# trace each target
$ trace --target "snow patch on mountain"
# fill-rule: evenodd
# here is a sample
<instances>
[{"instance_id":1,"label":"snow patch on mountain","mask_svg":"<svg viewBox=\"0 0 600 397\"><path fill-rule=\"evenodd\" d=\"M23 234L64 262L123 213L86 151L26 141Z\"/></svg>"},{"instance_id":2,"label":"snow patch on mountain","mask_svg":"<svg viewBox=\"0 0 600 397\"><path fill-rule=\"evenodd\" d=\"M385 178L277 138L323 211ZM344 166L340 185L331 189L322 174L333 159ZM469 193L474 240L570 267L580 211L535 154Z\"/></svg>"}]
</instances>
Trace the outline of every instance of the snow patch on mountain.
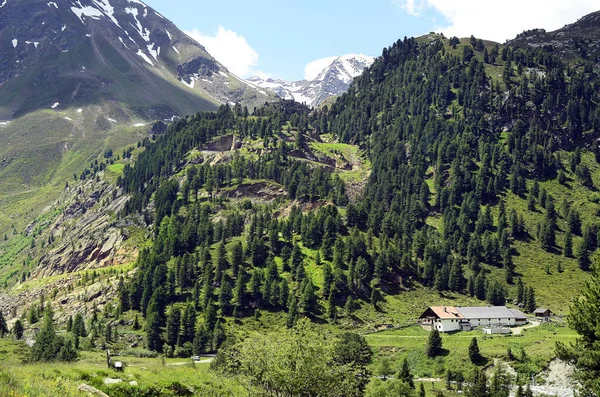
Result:
<instances>
[{"instance_id":1,"label":"snow patch on mountain","mask_svg":"<svg viewBox=\"0 0 600 397\"><path fill-rule=\"evenodd\" d=\"M365 68L369 67L374 61L373 57L360 54L349 54L336 58L319 73L314 79L291 82L279 79L265 79L258 77L252 77L247 80L247 83L255 87L259 87L273 92L280 97L286 99L291 99L301 103L305 103L309 106L316 107L329 97L339 95L345 92L354 78L362 74Z\"/></svg>"},{"instance_id":2,"label":"snow patch on mountain","mask_svg":"<svg viewBox=\"0 0 600 397\"><path fill-rule=\"evenodd\" d=\"M84 16L89 18L98 19L103 16L102 12L96 8L91 6L82 6L80 2L78 1L79 8L75 7L71 7L71 11L76 14L81 21L85 26Z\"/></svg>"}]
</instances>

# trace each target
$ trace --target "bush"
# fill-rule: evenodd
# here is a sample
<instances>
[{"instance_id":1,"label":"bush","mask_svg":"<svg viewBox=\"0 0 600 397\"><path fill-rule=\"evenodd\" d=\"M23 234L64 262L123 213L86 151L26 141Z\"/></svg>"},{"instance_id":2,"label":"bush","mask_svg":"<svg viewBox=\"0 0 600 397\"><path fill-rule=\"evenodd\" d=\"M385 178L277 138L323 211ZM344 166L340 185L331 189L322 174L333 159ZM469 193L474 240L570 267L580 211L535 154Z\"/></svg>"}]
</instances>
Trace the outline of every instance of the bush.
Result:
<instances>
[{"instance_id":1,"label":"bush","mask_svg":"<svg viewBox=\"0 0 600 397\"><path fill-rule=\"evenodd\" d=\"M136 348L134 349L128 349L123 351L121 355L126 356L130 356L138 358L157 358L160 354L157 352L141 348Z\"/></svg>"}]
</instances>

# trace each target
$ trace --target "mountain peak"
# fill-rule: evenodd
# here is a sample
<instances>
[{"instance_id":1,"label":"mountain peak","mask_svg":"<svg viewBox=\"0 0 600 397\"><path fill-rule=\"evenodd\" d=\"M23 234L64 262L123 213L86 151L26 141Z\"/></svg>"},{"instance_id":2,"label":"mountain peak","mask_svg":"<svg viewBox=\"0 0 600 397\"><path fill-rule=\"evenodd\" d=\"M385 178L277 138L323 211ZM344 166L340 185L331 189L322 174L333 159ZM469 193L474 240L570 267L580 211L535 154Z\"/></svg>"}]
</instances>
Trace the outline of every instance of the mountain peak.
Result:
<instances>
[{"instance_id":1,"label":"mountain peak","mask_svg":"<svg viewBox=\"0 0 600 397\"><path fill-rule=\"evenodd\" d=\"M373 63L375 58L362 54L346 54L333 59L314 79L291 82L279 79L266 78L266 79L256 76L249 78L247 81L259 87L272 91L280 97L284 99L292 99L301 103L305 103L310 106L315 107L330 97L339 95L345 92L354 78L358 76L368 67Z\"/></svg>"},{"instance_id":2,"label":"mountain peak","mask_svg":"<svg viewBox=\"0 0 600 397\"><path fill-rule=\"evenodd\" d=\"M132 105L137 108L163 109L160 114L169 117L174 114L187 114L202 110L216 109L219 103L243 102L252 107L271 99L238 79L208 53L204 47L184 33L158 12L139 0L0 0L0 51L3 55L0 59L0 119L11 118L58 103L62 106L84 105L99 100L111 100Z\"/></svg>"}]
</instances>

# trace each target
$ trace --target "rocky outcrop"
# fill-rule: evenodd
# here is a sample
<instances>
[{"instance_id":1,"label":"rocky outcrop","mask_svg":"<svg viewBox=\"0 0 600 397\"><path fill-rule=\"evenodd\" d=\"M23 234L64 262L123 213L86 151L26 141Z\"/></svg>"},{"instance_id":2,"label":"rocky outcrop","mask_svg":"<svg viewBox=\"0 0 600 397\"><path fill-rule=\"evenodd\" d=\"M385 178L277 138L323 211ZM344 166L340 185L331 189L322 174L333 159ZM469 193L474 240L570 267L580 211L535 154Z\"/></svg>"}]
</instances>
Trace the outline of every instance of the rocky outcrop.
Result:
<instances>
[{"instance_id":1,"label":"rocky outcrop","mask_svg":"<svg viewBox=\"0 0 600 397\"><path fill-rule=\"evenodd\" d=\"M32 277L44 277L88 269L99 268L112 265L124 263L135 260L137 250L123 250L123 243L128 239L128 233L125 227L129 222L116 222L116 216L123 208L128 199L119 189L103 181L88 180L82 185L75 188L70 188L72 193L71 199L60 215L49 225L46 239L51 243L39 261L39 267L32 272ZM37 224L32 224L26 230L30 232L36 229Z\"/></svg>"}]
</instances>

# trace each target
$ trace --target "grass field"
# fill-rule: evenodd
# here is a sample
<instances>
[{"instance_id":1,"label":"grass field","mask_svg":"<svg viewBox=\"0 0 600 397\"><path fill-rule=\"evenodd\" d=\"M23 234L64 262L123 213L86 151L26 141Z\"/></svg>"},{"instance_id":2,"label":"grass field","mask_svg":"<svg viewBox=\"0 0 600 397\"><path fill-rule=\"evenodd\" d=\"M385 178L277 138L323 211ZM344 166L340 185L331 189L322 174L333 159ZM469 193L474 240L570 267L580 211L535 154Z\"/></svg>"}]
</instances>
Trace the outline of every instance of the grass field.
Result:
<instances>
[{"instance_id":1,"label":"grass field","mask_svg":"<svg viewBox=\"0 0 600 397\"><path fill-rule=\"evenodd\" d=\"M178 390L194 390L194 395L221 396L237 396L248 395L244 385L227 378L220 377L209 370L209 363L204 360L199 364L195 364L189 359L173 359L122 357L115 358L126 364L125 371L119 372L107 368L106 357L104 351L81 352L79 361L72 363L23 363L27 349L23 343L0 338L0 396L24 396L31 397L57 395L67 397L83 395L77 388L83 383L102 390L112 396L130 396L136 390L154 390L161 394L151 395L187 395L173 393ZM105 384L110 382L119 382L112 384Z\"/></svg>"},{"instance_id":2,"label":"grass field","mask_svg":"<svg viewBox=\"0 0 600 397\"><path fill-rule=\"evenodd\" d=\"M554 349L556 342L573 342L578 335L564 324L551 322L542 324L536 327L523 330L521 335L484 335L477 330L452 334L442 334L443 346L446 351L444 355L431 359L424 354L429 332L416 325L402 329L379 332L365 335L368 342L377 352L379 357L387 357L394 362L399 362L403 359L407 358L415 375L419 377L442 377L447 369L454 371L459 370L468 375L473 367L468 356L468 347L473 337L477 338L480 351L485 359L478 365L483 366L493 363L493 358L498 358L509 363L518 372L529 375L540 373L555 356ZM509 347L515 358L510 360L508 353Z\"/></svg>"}]
</instances>

